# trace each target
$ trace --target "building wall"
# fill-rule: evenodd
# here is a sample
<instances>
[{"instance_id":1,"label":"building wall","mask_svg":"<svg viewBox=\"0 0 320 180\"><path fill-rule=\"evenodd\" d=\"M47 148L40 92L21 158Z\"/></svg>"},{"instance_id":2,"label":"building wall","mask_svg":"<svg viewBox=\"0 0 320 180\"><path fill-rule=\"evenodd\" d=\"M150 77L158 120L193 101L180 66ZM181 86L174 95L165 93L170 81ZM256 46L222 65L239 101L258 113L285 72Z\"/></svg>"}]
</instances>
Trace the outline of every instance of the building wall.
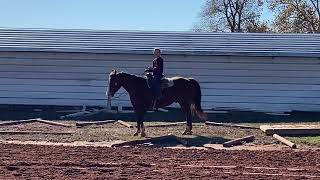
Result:
<instances>
[{"instance_id":1,"label":"building wall","mask_svg":"<svg viewBox=\"0 0 320 180\"><path fill-rule=\"evenodd\" d=\"M179 76L192 77L199 81L203 92L202 101L203 108L232 108L274 112L295 110L320 111L320 58L268 57L211 56L164 55L165 63L165 74L169 77L178 75ZM152 55L108 54L36 52L0 52L0 104L72 105L79 106L79 105L106 106L106 95L108 74L113 69L122 70L134 74L142 74L144 68L151 65ZM128 95L121 89L112 101L112 105L130 106Z\"/></svg>"}]
</instances>

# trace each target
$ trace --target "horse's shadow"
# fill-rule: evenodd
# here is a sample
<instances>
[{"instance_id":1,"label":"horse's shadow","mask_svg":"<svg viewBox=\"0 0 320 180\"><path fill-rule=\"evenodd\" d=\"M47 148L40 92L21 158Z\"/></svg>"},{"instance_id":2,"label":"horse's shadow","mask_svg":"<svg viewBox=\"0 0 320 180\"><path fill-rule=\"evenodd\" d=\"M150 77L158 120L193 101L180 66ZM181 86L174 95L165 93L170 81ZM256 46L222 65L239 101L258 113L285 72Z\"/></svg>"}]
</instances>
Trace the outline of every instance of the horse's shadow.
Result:
<instances>
[{"instance_id":1,"label":"horse's shadow","mask_svg":"<svg viewBox=\"0 0 320 180\"><path fill-rule=\"evenodd\" d=\"M192 135L194 136L187 136L183 137L179 136L169 136L166 138L156 139L149 141L154 145L152 146L161 147L171 147L181 145L188 147L204 147L205 144L222 144L225 142L230 141L230 139L228 139L221 137L217 137L215 136L209 137L197 135Z\"/></svg>"},{"instance_id":2,"label":"horse's shadow","mask_svg":"<svg viewBox=\"0 0 320 180\"><path fill-rule=\"evenodd\" d=\"M196 136L184 137L177 137L178 141L182 141L180 142L185 146L189 147L193 146L198 147L202 147L206 144L222 144L226 142L232 140L223 137L213 136L209 137L205 136L195 135Z\"/></svg>"}]
</instances>

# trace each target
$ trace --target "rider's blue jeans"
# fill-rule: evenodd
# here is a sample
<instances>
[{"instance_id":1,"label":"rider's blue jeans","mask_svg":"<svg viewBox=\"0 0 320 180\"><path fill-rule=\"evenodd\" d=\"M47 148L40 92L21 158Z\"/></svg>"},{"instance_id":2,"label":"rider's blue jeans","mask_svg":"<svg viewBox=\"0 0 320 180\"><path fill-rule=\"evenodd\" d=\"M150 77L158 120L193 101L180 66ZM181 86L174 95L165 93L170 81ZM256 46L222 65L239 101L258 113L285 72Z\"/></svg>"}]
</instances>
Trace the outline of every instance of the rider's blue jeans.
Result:
<instances>
[{"instance_id":1,"label":"rider's blue jeans","mask_svg":"<svg viewBox=\"0 0 320 180\"><path fill-rule=\"evenodd\" d=\"M151 82L152 86L151 86L154 98L159 98L159 97L161 93L161 82L162 76L160 75L155 75L152 80Z\"/></svg>"}]
</instances>

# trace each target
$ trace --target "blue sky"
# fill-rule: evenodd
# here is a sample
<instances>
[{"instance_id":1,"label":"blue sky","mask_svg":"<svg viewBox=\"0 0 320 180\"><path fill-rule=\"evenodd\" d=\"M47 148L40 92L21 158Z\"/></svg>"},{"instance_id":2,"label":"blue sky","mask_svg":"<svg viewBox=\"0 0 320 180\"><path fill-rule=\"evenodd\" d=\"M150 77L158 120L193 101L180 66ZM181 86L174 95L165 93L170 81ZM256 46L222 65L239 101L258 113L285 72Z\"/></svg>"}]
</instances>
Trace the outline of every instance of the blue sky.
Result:
<instances>
[{"instance_id":1,"label":"blue sky","mask_svg":"<svg viewBox=\"0 0 320 180\"><path fill-rule=\"evenodd\" d=\"M206 0L1 0L0 13L0 27L31 28L55 28L59 29L63 28L74 29L95 29L118 30L156 30L179 31L189 31L197 21L201 7L205 4Z\"/></svg>"}]
</instances>

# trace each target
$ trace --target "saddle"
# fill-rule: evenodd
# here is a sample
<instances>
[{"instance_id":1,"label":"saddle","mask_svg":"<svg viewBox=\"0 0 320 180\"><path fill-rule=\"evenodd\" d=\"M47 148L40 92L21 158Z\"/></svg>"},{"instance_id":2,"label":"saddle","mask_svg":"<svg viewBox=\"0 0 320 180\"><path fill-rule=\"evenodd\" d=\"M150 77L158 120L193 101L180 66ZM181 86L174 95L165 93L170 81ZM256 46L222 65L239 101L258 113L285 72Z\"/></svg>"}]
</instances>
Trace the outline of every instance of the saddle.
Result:
<instances>
[{"instance_id":1,"label":"saddle","mask_svg":"<svg viewBox=\"0 0 320 180\"><path fill-rule=\"evenodd\" d=\"M163 89L168 88L174 86L174 83L173 78L169 78L163 77L161 80L161 88Z\"/></svg>"},{"instance_id":2,"label":"saddle","mask_svg":"<svg viewBox=\"0 0 320 180\"><path fill-rule=\"evenodd\" d=\"M174 83L173 78L170 78L162 77L161 82L161 88L162 90L166 88L168 88L174 86ZM149 74L149 73L145 75L145 78L147 82L148 87L151 88L151 82L152 74Z\"/></svg>"}]
</instances>

